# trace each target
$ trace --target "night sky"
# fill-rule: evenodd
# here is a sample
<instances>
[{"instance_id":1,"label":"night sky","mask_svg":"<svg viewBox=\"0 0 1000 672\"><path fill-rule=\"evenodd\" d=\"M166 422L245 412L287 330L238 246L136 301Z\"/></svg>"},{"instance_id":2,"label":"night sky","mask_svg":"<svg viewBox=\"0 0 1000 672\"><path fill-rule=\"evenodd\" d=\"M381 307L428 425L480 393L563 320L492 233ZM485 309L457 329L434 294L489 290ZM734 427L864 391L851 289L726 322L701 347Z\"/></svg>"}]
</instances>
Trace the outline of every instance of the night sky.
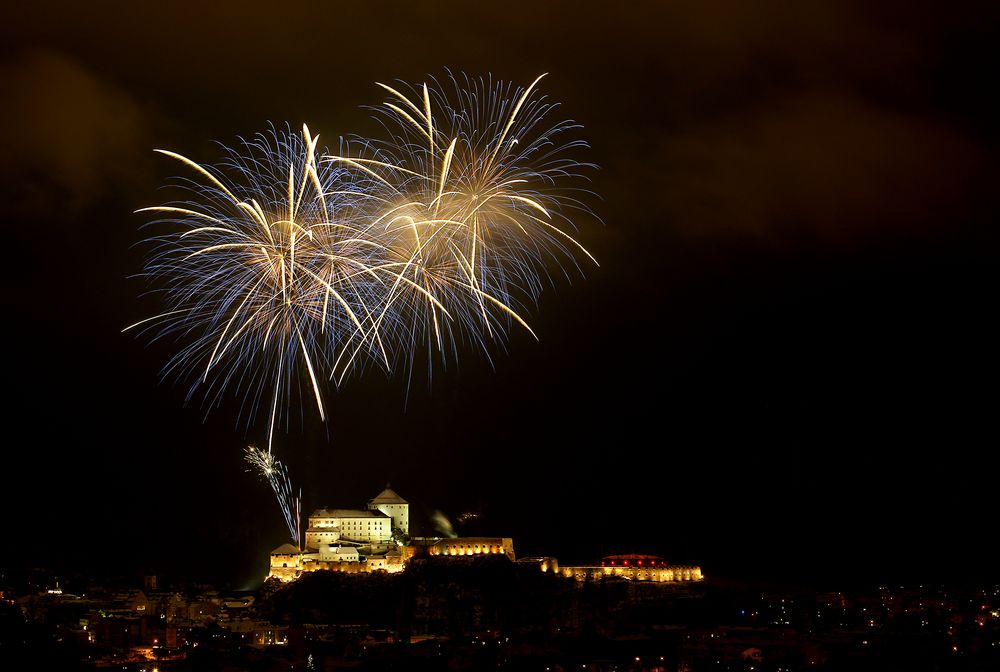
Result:
<instances>
[{"instance_id":1,"label":"night sky","mask_svg":"<svg viewBox=\"0 0 1000 672\"><path fill-rule=\"evenodd\" d=\"M326 396L332 420L324 427L310 408L274 446L305 494L305 508L361 506L390 480L420 520L434 511L482 513L477 532L513 536L518 554L555 554L564 562L588 562L610 552L650 552L721 575L812 581L942 579L967 574L996 577L997 565L984 549L995 533L997 418L997 227L1000 222L997 79L1000 7L994 3L882 2L641 2L627 12L616 3L262 3L155 2L45 3L1 10L0 23L0 174L7 245L3 293L5 360L1 564L132 570L147 568L243 583L264 575L267 552L288 537L268 487L243 469L242 449L265 438L262 428L237 425L235 408L185 405L185 387L159 377L172 349L119 331L158 309L137 279L144 257L141 208L162 203L161 185L183 168L151 151L163 147L207 163L221 158L217 146L288 121L294 129L306 122L334 147L340 134L378 132L365 106L384 100L376 81L421 81L450 69L527 84L546 71L542 86L593 147L579 158L597 163L589 204L604 222L579 220L579 239L601 262L546 291L530 321L541 341L515 329L507 352L465 353L459 365L405 389L405 378L372 371Z\"/></svg>"}]
</instances>

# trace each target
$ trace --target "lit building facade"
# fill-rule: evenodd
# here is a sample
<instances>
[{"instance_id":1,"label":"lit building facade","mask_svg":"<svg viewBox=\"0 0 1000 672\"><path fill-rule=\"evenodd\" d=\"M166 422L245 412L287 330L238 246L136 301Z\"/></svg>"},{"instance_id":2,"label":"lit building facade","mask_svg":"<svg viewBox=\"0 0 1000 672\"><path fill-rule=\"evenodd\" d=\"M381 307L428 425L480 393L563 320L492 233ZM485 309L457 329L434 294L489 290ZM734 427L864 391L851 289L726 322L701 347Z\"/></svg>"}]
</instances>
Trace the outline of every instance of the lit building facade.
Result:
<instances>
[{"instance_id":1,"label":"lit building facade","mask_svg":"<svg viewBox=\"0 0 1000 672\"><path fill-rule=\"evenodd\" d=\"M367 503L366 509L318 509L309 516L309 525L304 537L304 549L300 550L291 544L285 544L271 552L269 577L287 582L298 578L302 573L319 570L359 573L381 570L391 572L402 571L409 560L426 550L427 556L440 559L497 555L516 561L512 537L496 537L415 538L409 541L409 504L387 486L381 493ZM659 583L701 581L703 577L700 567L671 565L658 556L630 554L606 556L599 565L560 566L555 557L525 558L522 563L537 565L541 572L553 573L582 582L597 581L612 577L633 581Z\"/></svg>"},{"instance_id":2,"label":"lit building facade","mask_svg":"<svg viewBox=\"0 0 1000 672\"><path fill-rule=\"evenodd\" d=\"M403 536L409 536L409 504L386 484L386 488L377 496L368 502L367 509L372 512L377 511L391 518L391 530L398 530Z\"/></svg>"},{"instance_id":3,"label":"lit building facade","mask_svg":"<svg viewBox=\"0 0 1000 672\"><path fill-rule=\"evenodd\" d=\"M455 537L441 540L429 547L428 552L430 556L464 556L502 554L514 562L515 557L512 538L498 537Z\"/></svg>"},{"instance_id":4,"label":"lit building facade","mask_svg":"<svg viewBox=\"0 0 1000 672\"><path fill-rule=\"evenodd\" d=\"M291 544L287 543L273 550L270 555L270 570L267 578L277 578L284 582L291 581L298 577L301 571L301 553L299 549Z\"/></svg>"},{"instance_id":5,"label":"lit building facade","mask_svg":"<svg viewBox=\"0 0 1000 672\"><path fill-rule=\"evenodd\" d=\"M393 534L396 530L403 535L409 535L409 503L387 486L381 493L368 502L366 510L319 508L310 515L304 541L305 548L319 550L332 546L344 545L345 542L386 550L393 544Z\"/></svg>"},{"instance_id":6,"label":"lit building facade","mask_svg":"<svg viewBox=\"0 0 1000 672\"><path fill-rule=\"evenodd\" d=\"M616 577L628 580L655 583L701 581L703 577L700 567L684 565L670 565L661 557L650 555L628 554L630 555L614 555L603 558L600 566L557 566L551 570L578 581L597 581L607 577Z\"/></svg>"},{"instance_id":7,"label":"lit building facade","mask_svg":"<svg viewBox=\"0 0 1000 672\"><path fill-rule=\"evenodd\" d=\"M304 536L304 547L301 551L290 544L285 544L271 552L269 576L285 581L292 581L304 572L319 570L354 572L365 572L381 569L387 571L401 571L404 561L393 532L407 535L409 528L409 504L387 486L381 493L368 502L366 509L317 509L308 518L309 524Z\"/></svg>"},{"instance_id":8,"label":"lit building facade","mask_svg":"<svg viewBox=\"0 0 1000 672\"><path fill-rule=\"evenodd\" d=\"M343 509L317 509L309 518L309 524L305 536L305 547L315 549L343 540L366 545L383 546L388 544L392 536L391 518L379 511Z\"/></svg>"}]
</instances>

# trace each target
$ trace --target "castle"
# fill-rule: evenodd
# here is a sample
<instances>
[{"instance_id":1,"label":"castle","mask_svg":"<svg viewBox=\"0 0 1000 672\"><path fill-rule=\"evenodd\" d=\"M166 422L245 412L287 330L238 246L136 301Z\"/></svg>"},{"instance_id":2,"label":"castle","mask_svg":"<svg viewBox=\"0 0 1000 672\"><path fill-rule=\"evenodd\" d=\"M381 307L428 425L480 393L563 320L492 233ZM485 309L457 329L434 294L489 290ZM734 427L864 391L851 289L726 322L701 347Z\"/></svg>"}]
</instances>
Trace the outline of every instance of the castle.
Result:
<instances>
[{"instance_id":1,"label":"castle","mask_svg":"<svg viewBox=\"0 0 1000 672\"><path fill-rule=\"evenodd\" d=\"M515 558L513 540L507 537L410 538L409 504L387 485L384 490L368 502L365 509L317 509L310 515L302 549L287 543L271 551L269 577L286 582L292 581L306 572L321 570L355 573L377 571L398 572L403 570L407 561L419 553L436 558L501 554L513 562ZM607 556L600 566L560 566L555 558L525 558L519 562L538 565L540 571L557 573L579 581L594 581L609 577L648 582L668 582L697 581L703 578L700 568L695 566L671 566L657 556Z\"/></svg>"},{"instance_id":2,"label":"castle","mask_svg":"<svg viewBox=\"0 0 1000 672\"><path fill-rule=\"evenodd\" d=\"M409 504L387 485L386 489L367 503L366 509L317 509L309 517L302 551L288 542L272 551L268 578L274 577L287 582L295 579L302 573L321 569L350 572L368 572L380 569L391 572L402 571L404 564L402 550L409 534Z\"/></svg>"}]
</instances>

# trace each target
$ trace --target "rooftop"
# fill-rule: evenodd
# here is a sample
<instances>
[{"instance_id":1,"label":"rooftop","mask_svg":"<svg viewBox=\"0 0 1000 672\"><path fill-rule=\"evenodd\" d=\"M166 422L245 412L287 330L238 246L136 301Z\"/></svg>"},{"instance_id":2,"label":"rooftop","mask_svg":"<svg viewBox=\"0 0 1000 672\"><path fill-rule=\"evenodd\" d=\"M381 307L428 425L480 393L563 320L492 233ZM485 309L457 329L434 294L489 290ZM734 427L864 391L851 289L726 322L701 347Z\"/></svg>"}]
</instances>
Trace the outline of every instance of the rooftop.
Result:
<instances>
[{"instance_id":1,"label":"rooftop","mask_svg":"<svg viewBox=\"0 0 1000 672\"><path fill-rule=\"evenodd\" d=\"M374 510L331 509L321 508L313 512L310 518L339 518L343 519L360 518L386 518L388 516L380 511Z\"/></svg>"},{"instance_id":2,"label":"rooftop","mask_svg":"<svg viewBox=\"0 0 1000 672\"><path fill-rule=\"evenodd\" d=\"M387 485L385 489L378 495L369 502L369 505L388 504L407 504L408 502L401 497Z\"/></svg>"}]
</instances>

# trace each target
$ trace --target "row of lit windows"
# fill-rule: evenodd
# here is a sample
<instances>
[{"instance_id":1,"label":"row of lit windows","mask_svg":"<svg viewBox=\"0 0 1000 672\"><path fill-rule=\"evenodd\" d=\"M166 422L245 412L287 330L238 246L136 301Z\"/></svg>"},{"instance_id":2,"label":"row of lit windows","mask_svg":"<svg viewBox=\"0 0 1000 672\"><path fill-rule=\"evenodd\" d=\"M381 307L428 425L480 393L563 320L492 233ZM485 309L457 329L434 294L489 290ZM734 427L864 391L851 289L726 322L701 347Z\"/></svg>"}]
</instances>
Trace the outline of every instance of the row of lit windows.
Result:
<instances>
[{"instance_id":1,"label":"row of lit windows","mask_svg":"<svg viewBox=\"0 0 1000 672\"><path fill-rule=\"evenodd\" d=\"M594 568L580 568L566 567L561 570L563 575L570 578L576 578L582 580L588 577L597 578L602 575L613 574L619 576L632 576L639 580L647 580L663 582L680 581L697 581L703 577L698 569L689 570L649 569L644 571L636 568L619 567L613 567Z\"/></svg>"}]
</instances>

